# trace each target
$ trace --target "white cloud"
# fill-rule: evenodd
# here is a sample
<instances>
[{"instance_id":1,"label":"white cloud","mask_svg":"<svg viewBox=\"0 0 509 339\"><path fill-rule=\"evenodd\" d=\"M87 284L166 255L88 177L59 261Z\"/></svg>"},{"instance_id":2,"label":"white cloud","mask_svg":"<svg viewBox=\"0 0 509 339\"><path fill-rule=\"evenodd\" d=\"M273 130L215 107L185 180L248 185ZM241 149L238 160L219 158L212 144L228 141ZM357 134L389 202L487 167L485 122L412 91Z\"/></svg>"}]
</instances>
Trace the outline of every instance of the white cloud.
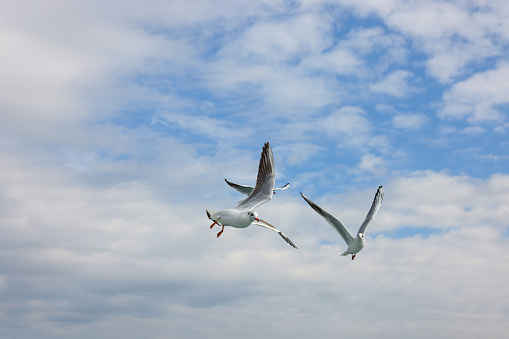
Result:
<instances>
[{"instance_id":1,"label":"white cloud","mask_svg":"<svg viewBox=\"0 0 509 339\"><path fill-rule=\"evenodd\" d=\"M341 140L347 144L359 146L364 143L365 139L369 134L371 129L371 125L369 121L366 117L366 113L362 108L350 106L345 106L329 115L320 121L321 128L324 132Z\"/></svg>"},{"instance_id":2,"label":"white cloud","mask_svg":"<svg viewBox=\"0 0 509 339\"><path fill-rule=\"evenodd\" d=\"M441 327L441 334L506 333L496 315L505 315L503 295L507 238L499 235L509 225L506 206L509 178L501 173L486 180L449 176L443 173L426 172L395 179L384 185L386 194L380 212L370 226L366 247L354 261L340 256L345 246L334 230L291 189L276 195L271 202L257 208L261 216L285 232L300 248L296 252L272 231L252 226L241 230L228 228L218 240L203 210L226 207L235 200L235 193L221 181L223 168L232 166L206 157L197 159L189 150L170 155L181 148L172 147L165 158L171 166L140 173L139 181L113 185L88 185L62 168L36 166L23 157L2 150L0 226L2 230L2 263L2 310L4 331L31 337L89 337L91 327L109 335L169 335L183 337L209 336L214 337L235 333L247 338L264 334L284 333L303 338L321 331L321 337L332 338L345 328L353 334L366 329L381 336L411 336L418 327L427 337ZM338 217L353 231L360 225L371 203L376 186L366 190L329 197L311 197ZM395 240L375 233L393 230L401 226L446 228L455 227L450 231L424 238L418 236ZM225 329L217 324L224 312L231 313L234 321ZM341 315L342 322L337 324L337 303L351 310ZM289 325L303 318L309 326L299 329ZM208 190L214 198L191 198ZM119 174L129 169L119 164L111 164ZM173 171L152 181L154 172ZM484 276L475 284L468 283L473 276ZM368 325L356 325L361 314ZM268 324L261 331L253 331L262 322ZM176 177L169 188L163 184L172 177ZM279 318L283 324L271 322L269 318ZM178 181L185 190L175 190ZM397 327L404 320L409 327ZM390 310L391 317L380 316ZM195 167L205 170L197 175ZM445 318L450 326L442 327ZM203 184L217 179L218 183Z\"/></svg>"},{"instance_id":3,"label":"white cloud","mask_svg":"<svg viewBox=\"0 0 509 339\"><path fill-rule=\"evenodd\" d=\"M223 53L234 53L235 57L253 58L255 62L265 60L270 61L287 62L294 58L299 58L303 55L320 53L323 50L331 46L332 40L330 19L323 15L318 15L305 13L294 17L291 17L279 22L259 22L249 28L240 36L238 40L226 48Z\"/></svg>"},{"instance_id":4,"label":"white cloud","mask_svg":"<svg viewBox=\"0 0 509 339\"><path fill-rule=\"evenodd\" d=\"M313 157L319 154L327 151L327 149L323 147L311 143L305 142L291 142L284 145L277 147L277 151L282 153L286 159L285 163L289 165L294 165L303 164L309 161Z\"/></svg>"},{"instance_id":5,"label":"white cloud","mask_svg":"<svg viewBox=\"0 0 509 339\"><path fill-rule=\"evenodd\" d=\"M388 16L387 19L390 24L404 30L405 33L427 39L438 39L445 35L451 35L458 32L462 37L471 38L478 34L478 27L469 26L472 22L469 14L461 4L457 2L449 2L433 1L429 2L419 1L418 2L410 3L400 7Z\"/></svg>"},{"instance_id":6,"label":"white cloud","mask_svg":"<svg viewBox=\"0 0 509 339\"><path fill-rule=\"evenodd\" d=\"M339 70L344 69L340 61L331 60L334 56L323 58L321 54L323 50L329 48L333 42L331 17L309 13L301 13L297 15L264 21L262 20L251 26L244 27L221 47L213 61L208 66L204 75L209 89L220 95L248 96L279 111L290 110L313 110L339 101L342 94L330 77L313 74L317 68L333 65ZM350 64L355 62L353 55L346 62Z\"/></svg>"},{"instance_id":7,"label":"white cloud","mask_svg":"<svg viewBox=\"0 0 509 339\"><path fill-rule=\"evenodd\" d=\"M401 0L381 0L383 1L371 0L363 1L361 2L353 0L338 0L340 4L352 7L362 16L367 16L374 13L379 15L383 17L389 14L401 6Z\"/></svg>"},{"instance_id":8,"label":"white cloud","mask_svg":"<svg viewBox=\"0 0 509 339\"><path fill-rule=\"evenodd\" d=\"M357 74L364 69L364 66L361 59L350 49L337 47L332 50L317 55L311 56L303 61L303 66L307 68L336 73L337 74Z\"/></svg>"},{"instance_id":9,"label":"white cloud","mask_svg":"<svg viewBox=\"0 0 509 339\"><path fill-rule=\"evenodd\" d=\"M392 121L393 125L397 128L404 129L419 129L428 122L429 119L423 114L413 114L410 113L406 114L400 114L393 117Z\"/></svg>"},{"instance_id":10,"label":"white cloud","mask_svg":"<svg viewBox=\"0 0 509 339\"><path fill-rule=\"evenodd\" d=\"M406 96L410 93L417 91L418 89L408 84L408 80L414 75L411 72L403 70L397 70L386 76L386 77L371 85L370 84L370 88L373 92L391 95L397 98L401 98Z\"/></svg>"},{"instance_id":11,"label":"white cloud","mask_svg":"<svg viewBox=\"0 0 509 339\"><path fill-rule=\"evenodd\" d=\"M485 172L487 180L430 171L409 174L408 162L395 169L389 160L398 154L385 134L392 115L370 116L370 91L359 91L389 69L406 68L413 73L393 73L386 84L390 90L378 110L394 114L393 125L415 129L423 121L412 113L397 113L395 95L406 93L409 77L420 72L409 67L410 44L429 55L428 70L445 83L472 61L497 52L479 27L507 38L507 26L497 14L494 27L488 9L443 23L428 33L425 21L412 28L396 17L388 29L369 17L369 26L343 26L351 14L335 7L338 17L314 4L260 1L165 1L109 3L89 2L77 4L58 0L51 3L13 2L0 13L1 76L0 157L0 311L3 337L87 338L96 333L110 337L255 337L336 338L338 333L355 337L500 337L508 333L506 300L509 181L506 174ZM261 217L276 225L300 247L295 251L272 231L252 226L243 230L228 228L218 240L203 210L233 207L241 196L224 183L224 177L251 185L255 180L261 144L269 138L276 157L277 181L293 185L257 209ZM346 247L334 230L299 197L300 188L355 231L366 215L378 184L385 185L385 201L369 229L367 245L354 262L340 255ZM460 117L474 117L478 107L496 110L507 101L495 86L475 94L471 89L493 81L504 88L501 76L487 72L453 86L444 99L444 109L455 104L465 110ZM383 19L402 10L414 17L407 4L396 1L345 1L364 15L379 14ZM467 30L474 37L463 45L449 42L455 28L453 20L479 21ZM393 237L403 227L440 229L430 236ZM461 61L461 53L481 46L488 48ZM455 47L452 59L442 63L440 56L451 46ZM494 151L481 160L503 163L503 158ZM428 18L448 18L431 12Z\"/></svg>"},{"instance_id":12,"label":"white cloud","mask_svg":"<svg viewBox=\"0 0 509 339\"><path fill-rule=\"evenodd\" d=\"M362 15L376 14L385 21L388 26L411 38L415 47L428 55L426 64L429 74L443 83L448 83L463 72L465 68L474 63L481 62L487 58L502 55L502 51L497 40L508 41L508 32L506 19L509 8L503 1L493 1L472 5L468 2L460 1L423 1L403 2L398 0L357 2L348 0L343 0L341 3L354 8Z\"/></svg>"},{"instance_id":13,"label":"white cloud","mask_svg":"<svg viewBox=\"0 0 509 339\"><path fill-rule=\"evenodd\" d=\"M482 134L486 132L486 129L480 126L468 126L461 132L465 134L478 135Z\"/></svg>"},{"instance_id":14,"label":"white cloud","mask_svg":"<svg viewBox=\"0 0 509 339\"><path fill-rule=\"evenodd\" d=\"M383 168L384 162L382 158L374 156L373 154L366 154L361 157L361 161L358 165L359 170L380 174L380 172L385 172L386 168Z\"/></svg>"},{"instance_id":15,"label":"white cloud","mask_svg":"<svg viewBox=\"0 0 509 339\"><path fill-rule=\"evenodd\" d=\"M1 29L4 52L0 57L0 98L2 114L0 118L0 126L7 133L23 133L26 138L65 139L78 132L77 127L85 121L105 119L113 111L125 108L134 101L146 98L155 99L155 95L137 85L118 80L132 77L134 73L147 71L150 67L149 57L154 63L158 60L184 60L192 54L185 44L177 41L169 41L158 35L153 35L132 27L120 25L116 21L101 17L92 6L58 2L55 6L59 8L58 19L52 7L26 3L21 10L14 4L0 14L2 23Z\"/></svg>"},{"instance_id":16,"label":"white cloud","mask_svg":"<svg viewBox=\"0 0 509 339\"><path fill-rule=\"evenodd\" d=\"M503 63L493 69L483 72L474 75L465 81L459 82L452 86L450 90L446 92L443 97L443 106L439 112L439 116L443 118L451 118L458 119L467 118L469 122L476 123L486 121L498 121L502 120L504 115L498 110L498 106L507 104L509 101L506 94L509 89L509 64Z\"/></svg>"},{"instance_id":17,"label":"white cloud","mask_svg":"<svg viewBox=\"0 0 509 339\"><path fill-rule=\"evenodd\" d=\"M480 225L484 225L502 230L508 227L506 219L509 211L504 201L508 193L509 177L503 174L495 174L485 181L478 180L464 176L450 176L443 173L428 172L417 173L412 177L396 181L385 187L387 192L391 192L394 202L387 201L385 217L381 218L384 225L390 228L395 228L407 225L441 228L458 227L476 227Z\"/></svg>"},{"instance_id":18,"label":"white cloud","mask_svg":"<svg viewBox=\"0 0 509 339\"><path fill-rule=\"evenodd\" d=\"M424 1L404 5L386 17L389 26L397 27L404 34L414 37L418 46L430 56L427 65L430 74L445 83L450 81L456 76L471 62L476 62L501 53L492 40L493 36L487 32L494 32L499 22L504 20L504 13L493 11L492 21L480 20L471 7L460 1L452 2L432 1L434 2Z\"/></svg>"},{"instance_id":19,"label":"white cloud","mask_svg":"<svg viewBox=\"0 0 509 339\"><path fill-rule=\"evenodd\" d=\"M187 114L163 112L157 112L152 118L151 124L162 124L168 127L175 127L189 131L194 134L211 138L225 141L243 137L246 138L250 136L252 132L252 126L242 126L242 128L238 128L235 124L227 120L211 118L203 115L196 116Z\"/></svg>"}]
</instances>

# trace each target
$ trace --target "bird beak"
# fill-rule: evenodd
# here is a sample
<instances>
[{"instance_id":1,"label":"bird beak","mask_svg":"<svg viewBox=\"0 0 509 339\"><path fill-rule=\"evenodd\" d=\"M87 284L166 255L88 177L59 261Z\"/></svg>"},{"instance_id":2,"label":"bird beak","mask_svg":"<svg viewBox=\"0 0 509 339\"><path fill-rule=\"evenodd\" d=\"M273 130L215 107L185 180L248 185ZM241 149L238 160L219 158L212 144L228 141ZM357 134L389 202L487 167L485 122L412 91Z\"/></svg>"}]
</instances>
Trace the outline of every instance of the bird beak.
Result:
<instances>
[{"instance_id":1,"label":"bird beak","mask_svg":"<svg viewBox=\"0 0 509 339\"><path fill-rule=\"evenodd\" d=\"M255 218L255 220L259 222L261 220L259 218Z\"/></svg>"}]
</instances>

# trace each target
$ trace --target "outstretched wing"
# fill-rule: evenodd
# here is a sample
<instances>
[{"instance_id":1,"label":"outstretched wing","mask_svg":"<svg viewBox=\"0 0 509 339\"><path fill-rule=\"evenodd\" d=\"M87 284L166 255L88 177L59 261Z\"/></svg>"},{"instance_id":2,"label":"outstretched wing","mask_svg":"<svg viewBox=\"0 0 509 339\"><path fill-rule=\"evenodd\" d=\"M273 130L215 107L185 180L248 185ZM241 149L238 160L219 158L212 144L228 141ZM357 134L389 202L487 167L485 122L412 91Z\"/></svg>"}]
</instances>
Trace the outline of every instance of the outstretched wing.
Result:
<instances>
[{"instance_id":1,"label":"outstretched wing","mask_svg":"<svg viewBox=\"0 0 509 339\"><path fill-rule=\"evenodd\" d=\"M336 218L332 215L317 205L309 199L301 192L301 195L312 208L326 220L329 224L335 228L338 233L339 233L348 246L352 242L354 238L352 236L346 228L341 222L341 221Z\"/></svg>"},{"instance_id":2,"label":"outstretched wing","mask_svg":"<svg viewBox=\"0 0 509 339\"><path fill-rule=\"evenodd\" d=\"M274 188L274 190L285 190L289 188L290 187L290 183L288 183L282 187L278 188Z\"/></svg>"},{"instance_id":3,"label":"outstretched wing","mask_svg":"<svg viewBox=\"0 0 509 339\"><path fill-rule=\"evenodd\" d=\"M384 194L383 186L379 186L379 187L376 193L371 207L364 221L360 227L358 231L358 234L363 233L361 234L365 234L368 225L377 213L380 207L383 200Z\"/></svg>"},{"instance_id":4,"label":"outstretched wing","mask_svg":"<svg viewBox=\"0 0 509 339\"><path fill-rule=\"evenodd\" d=\"M249 211L266 202L272 198L275 181L275 168L273 154L269 143L266 142L262 151L259 166L258 174L256 184L252 193L243 201L234 209L244 211Z\"/></svg>"},{"instance_id":5,"label":"outstretched wing","mask_svg":"<svg viewBox=\"0 0 509 339\"><path fill-rule=\"evenodd\" d=\"M237 184L225 179L228 185L229 185L234 188L239 192L248 196L253 192L254 188L255 187L250 186ZM285 190L289 188L290 184L291 183L288 183L282 187L278 188L274 188L273 191L274 195L276 192L276 190ZM241 204L248 198L238 201L238 204Z\"/></svg>"},{"instance_id":6,"label":"outstretched wing","mask_svg":"<svg viewBox=\"0 0 509 339\"><path fill-rule=\"evenodd\" d=\"M258 221L253 221L252 225L253 224L267 228L277 232L286 242L296 249L297 249L296 245L283 233L279 230L270 224L265 221L261 219L256 220Z\"/></svg>"},{"instance_id":7,"label":"outstretched wing","mask_svg":"<svg viewBox=\"0 0 509 339\"><path fill-rule=\"evenodd\" d=\"M228 181L230 180L225 179L226 183L241 193L249 196L253 191L254 189L255 188L251 186L241 185Z\"/></svg>"}]
</instances>

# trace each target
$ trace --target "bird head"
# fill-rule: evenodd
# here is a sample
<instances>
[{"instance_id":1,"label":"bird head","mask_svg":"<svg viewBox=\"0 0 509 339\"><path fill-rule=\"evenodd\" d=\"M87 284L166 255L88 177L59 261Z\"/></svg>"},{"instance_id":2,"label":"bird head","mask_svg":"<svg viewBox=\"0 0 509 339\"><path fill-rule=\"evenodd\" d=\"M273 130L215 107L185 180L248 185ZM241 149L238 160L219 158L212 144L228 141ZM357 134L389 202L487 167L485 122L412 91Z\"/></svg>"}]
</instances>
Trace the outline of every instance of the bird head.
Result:
<instances>
[{"instance_id":1,"label":"bird head","mask_svg":"<svg viewBox=\"0 0 509 339\"><path fill-rule=\"evenodd\" d=\"M248 211L248 216L251 221L251 222L255 220L258 221L259 221L258 215L257 212L252 211Z\"/></svg>"}]
</instances>

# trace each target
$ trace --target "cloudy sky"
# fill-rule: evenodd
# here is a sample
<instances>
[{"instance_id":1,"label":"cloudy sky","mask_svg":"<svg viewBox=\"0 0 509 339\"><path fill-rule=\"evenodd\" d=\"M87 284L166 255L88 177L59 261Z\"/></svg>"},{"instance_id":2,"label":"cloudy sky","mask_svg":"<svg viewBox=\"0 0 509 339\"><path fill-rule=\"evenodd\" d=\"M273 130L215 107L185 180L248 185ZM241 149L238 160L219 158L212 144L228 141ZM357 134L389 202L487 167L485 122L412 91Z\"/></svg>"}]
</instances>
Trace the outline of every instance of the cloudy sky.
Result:
<instances>
[{"instance_id":1,"label":"cloudy sky","mask_svg":"<svg viewBox=\"0 0 509 339\"><path fill-rule=\"evenodd\" d=\"M75 1L52 0L2 1L0 7L0 332L1 338L339 338L461 338L498 337L508 333L509 225L509 4L504 0L405 1L401 0L274 1L265 0ZM291 182L291 187L257 209L259 216L278 227L298 245L296 251L272 231L254 226L244 229L227 228L218 240L204 211L232 208L243 197L224 183L225 178L243 184L254 184L261 150L265 141L271 142L276 164L276 186ZM365 249L354 260L339 255L347 248L340 237L299 195L300 191L343 221L354 234L366 215L378 186L384 185L385 199L368 231Z\"/></svg>"}]
</instances>

